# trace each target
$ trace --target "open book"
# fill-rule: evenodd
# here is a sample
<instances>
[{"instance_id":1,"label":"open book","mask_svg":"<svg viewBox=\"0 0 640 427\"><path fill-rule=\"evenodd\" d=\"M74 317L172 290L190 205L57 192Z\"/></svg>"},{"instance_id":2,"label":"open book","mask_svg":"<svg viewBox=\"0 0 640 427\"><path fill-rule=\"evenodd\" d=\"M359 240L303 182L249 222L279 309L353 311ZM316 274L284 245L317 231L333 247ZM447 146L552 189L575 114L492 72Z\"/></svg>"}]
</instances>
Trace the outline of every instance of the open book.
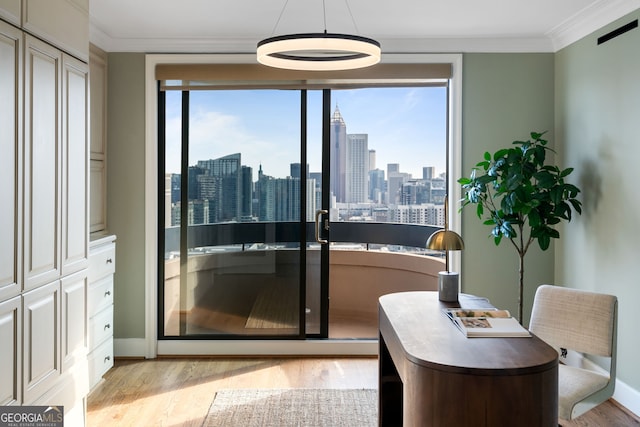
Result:
<instances>
[{"instance_id":1,"label":"open book","mask_svg":"<svg viewBox=\"0 0 640 427\"><path fill-rule=\"evenodd\" d=\"M445 309L444 311L458 329L468 338L475 337L530 337L530 333L514 318L510 314L507 310L488 309L478 310L456 309Z\"/></svg>"}]
</instances>

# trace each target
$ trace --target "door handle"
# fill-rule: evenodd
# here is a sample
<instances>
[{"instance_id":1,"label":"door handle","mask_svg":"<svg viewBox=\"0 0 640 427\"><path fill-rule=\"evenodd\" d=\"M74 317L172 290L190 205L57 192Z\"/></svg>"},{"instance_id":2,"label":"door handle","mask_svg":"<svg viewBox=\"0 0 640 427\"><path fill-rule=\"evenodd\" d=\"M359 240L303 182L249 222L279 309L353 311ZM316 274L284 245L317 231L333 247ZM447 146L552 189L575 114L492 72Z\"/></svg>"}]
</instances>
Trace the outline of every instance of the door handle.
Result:
<instances>
[{"instance_id":1,"label":"door handle","mask_svg":"<svg viewBox=\"0 0 640 427\"><path fill-rule=\"evenodd\" d=\"M325 214L328 215L329 211L327 210L317 210L315 216L315 241L321 244L327 244L328 240L320 238L320 219L321 215ZM324 230L329 230L329 224L328 220L326 220L324 226Z\"/></svg>"}]
</instances>

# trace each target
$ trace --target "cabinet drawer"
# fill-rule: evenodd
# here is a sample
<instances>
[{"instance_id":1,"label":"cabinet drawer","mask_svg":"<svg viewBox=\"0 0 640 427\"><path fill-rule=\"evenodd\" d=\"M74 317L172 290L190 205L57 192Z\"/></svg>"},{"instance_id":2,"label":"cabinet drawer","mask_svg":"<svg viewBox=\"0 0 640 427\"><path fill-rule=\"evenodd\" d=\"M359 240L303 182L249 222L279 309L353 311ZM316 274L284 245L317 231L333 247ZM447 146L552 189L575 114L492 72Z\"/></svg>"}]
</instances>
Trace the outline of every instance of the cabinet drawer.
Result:
<instances>
[{"instance_id":1,"label":"cabinet drawer","mask_svg":"<svg viewBox=\"0 0 640 427\"><path fill-rule=\"evenodd\" d=\"M109 306L98 313L91 318L89 322L90 324L89 349L92 349L109 337L113 336L113 306Z\"/></svg>"},{"instance_id":2,"label":"cabinet drawer","mask_svg":"<svg viewBox=\"0 0 640 427\"><path fill-rule=\"evenodd\" d=\"M100 381L103 375L112 367L114 362L113 347L113 339L110 338L91 352L88 357L89 361L89 368L90 388L91 388Z\"/></svg>"},{"instance_id":3,"label":"cabinet drawer","mask_svg":"<svg viewBox=\"0 0 640 427\"><path fill-rule=\"evenodd\" d=\"M88 304L88 316L91 317L104 308L113 304L113 275L109 275L89 285L87 306Z\"/></svg>"},{"instance_id":4,"label":"cabinet drawer","mask_svg":"<svg viewBox=\"0 0 640 427\"><path fill-rule=\"evenodd\" d=\"M114 274L115 270L115 244L111 244L100 247L92 248L89 257L89 281L93 282L107 275Z\"/></svg>"}]
</instances>

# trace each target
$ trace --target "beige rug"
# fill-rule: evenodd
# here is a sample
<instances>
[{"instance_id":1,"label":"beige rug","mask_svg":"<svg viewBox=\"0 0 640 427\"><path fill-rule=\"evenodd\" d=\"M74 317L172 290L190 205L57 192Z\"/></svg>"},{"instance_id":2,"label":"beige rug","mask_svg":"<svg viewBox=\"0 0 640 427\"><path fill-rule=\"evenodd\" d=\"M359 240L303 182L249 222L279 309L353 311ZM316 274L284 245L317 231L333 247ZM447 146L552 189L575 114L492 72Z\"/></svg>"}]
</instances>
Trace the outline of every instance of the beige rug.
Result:
<instances>
[{"instance_id":1,"label":"beige rug","mask_svg":"<svg viewBox=\"0 0 640 427\"><path fill-rule=\"evenodd\" d=\"M249 316L246 322L245 328L285 328L289 329L298 328L299 324L298 319L298 296L297 292L292 292L288 287L281 285L267 285L259 294L255 301Z\"/></svg>"},{"instance_id":2,"label":"beige rug","mask_svg":"<svg viewBox=\"0 0 640 427\"><path fill-rule=\"evenodd\" d=\"M235 390L221 390L216 394L203 426L208 427L256 427L260 426L285 427L372 427L377 425L377 390L371 389L239 389Z\"/></svg>"}]
</instances>

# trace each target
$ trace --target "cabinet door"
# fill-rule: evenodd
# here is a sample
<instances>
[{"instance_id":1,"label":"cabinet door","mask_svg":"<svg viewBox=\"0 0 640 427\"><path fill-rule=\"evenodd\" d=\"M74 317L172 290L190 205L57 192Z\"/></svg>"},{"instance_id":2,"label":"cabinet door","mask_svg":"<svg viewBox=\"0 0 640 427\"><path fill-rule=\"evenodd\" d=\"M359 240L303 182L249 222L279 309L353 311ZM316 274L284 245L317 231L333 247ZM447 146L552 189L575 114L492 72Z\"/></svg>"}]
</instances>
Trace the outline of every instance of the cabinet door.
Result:
<instances>
[{"instance_id":1,"label":"cabinet door","mask_svg":"<svg viewBox=\"0 0 640 427\"><path fill-rule=\"evenodd\" d=\"M0 80L0 196L3 206L0 210L0 264L0 301L19 294L20 290L19 281L20 249L21 245L18 233L20 226L19 210L21 193L19 191L20 164L22 143L21 134L21 114L22 108L20 92L21 84L21 65L22 61L21 48L22 33L10 25L0 21Z\"/></svg>"},{"instance_id":2,"label":"cabinet door","mask_svg":"<svg viewBox=\"0 0 640 427\"><path fill-rule=\"evenodd\" d=\"M89 110L88 89L88 66L64 53L62 63L62 194L62 276L79 271L88 267L88 248L89 244L88 193L89 166L88 127Z\"/></svg>"},{"instance_id":3,"label":"cabinet door","mask_svg":"<svg viewBox=\"0 0 640 427\"><path fill-rule=\"evenodd\" d=\"M21 361L22 357L21 352L21 297L18 296L6 301L0 303L0 344L0 359L3 363L0 363L0 405L20 404L20 397L19 393L21 380Z\"/></svg>"},{"instance_id":4,"label":"cabinet door","mask_svg":"<svg viewBox=\"0 0 640 427\"><path fill-rule=\"evenodd\" d=\"M60 115L61 105L59 93L60 83L61 53L56 49L26 34L25 39L25 64L24 169L24 260L24 289L31 289L54 280L60 276L61 190L61 160Z\"/></svg>"},{"instance_id":5,"label":"cabinet door","mask_svg":"<svg viewBox=\"0 0 640 427\"><path fill-rule=\"evenodd\" d=\"M88 349L87 328L88 317L87 314L87 269L67 277L65 277L61 280L62 290L62 314L61 325L62 329L61 344L63 363L63 371L67 370L77 361L81 361L86 358Z\"/></svg>"},{"instance_id":6,"label":"cabinet door","mask_svg":"<svg viewBox=\"0 0 640 427\"><path fill-rule=\"evenodd\" d=\"M29 404L53 386L61 374L60 335L60 281L56 281L23 294L23 403Z\"/></svg>"},{"instance_id":7,"label":"cabinet door","mask_svg":"<svg viewBox=\"0 0 640 427\"><path fill-rule=\"evenodd\" d=\"M90 233L107 230L106 205L106 144L107 138L106 134L107 124L106 112L107 98L107 56L105 52L93 45L90 45L90 60L89 64L90 70L90 147Z\"/></svg>"},{"instance_id":8,"label":"cabinet door","mask_svg":"<svg viewBox=\"0 0 640 427\"><path fill-rule=\"evenodd\" d=\"M107 53L94 45L90 45L90 58L89 62L90 72L90 114L91 118L90 131L90 145L91 149L90 158L93 160L104 160L106 153L106 125L107 119L106 115L107 97Z\"/></svg>"}]
</instances>

